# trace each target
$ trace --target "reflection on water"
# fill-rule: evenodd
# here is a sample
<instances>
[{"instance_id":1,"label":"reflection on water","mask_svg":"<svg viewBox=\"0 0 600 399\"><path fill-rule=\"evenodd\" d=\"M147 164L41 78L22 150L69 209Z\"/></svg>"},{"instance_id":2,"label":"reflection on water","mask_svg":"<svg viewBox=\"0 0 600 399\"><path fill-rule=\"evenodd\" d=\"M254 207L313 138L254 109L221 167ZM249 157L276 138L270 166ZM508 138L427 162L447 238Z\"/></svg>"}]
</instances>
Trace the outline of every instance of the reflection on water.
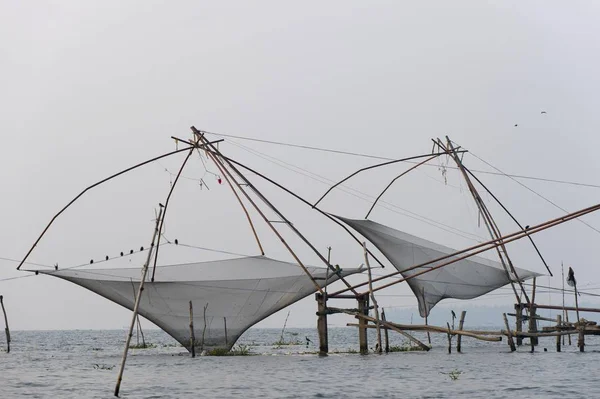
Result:
<instances>
[{"instance_id":1,"label":"reflection on water","mask_svg":"<svg viewBox=\"0 0 600 399\"><path fill-rule=\"evenodd\" d=\"M192 359L183 348L161 331L147 331L145 335L152 348L130 351L121 392L126 398L212 398L221 397L262 398L413 397L432 398L464 396L474 398L553 398L600 397L596 363L600 360L600 339L586 336L586 353L580 354L575 346L565 346L562 353L555 353L555 338L542 338L535 354L530 354L528 345L511 354L506 342L490 343L463 338L463 354L447 354L447 338L442 334L432 335L434 349L429 352L406 352L364 356L346 353L334 353L323 359L313 353L319 348L315 329L287 329L284 341L299 341L301 345L272 346L280 339L281 329L251 329L238 342L243 345L248 345L255 356L199 357ZM10 355L0 351L0 398L28 397L35 398L111 398L116 378L126 331L13 331ZM329 332L331 352L346 352L358 348L357 330L352 328L331 328ZM390 333L391 345L404 345L404 340L398 334ZM374 346L375 332L369 331L370 343ZM460 373L455 381L449 374L456 370Z\"/></svg>"}]
</instances>

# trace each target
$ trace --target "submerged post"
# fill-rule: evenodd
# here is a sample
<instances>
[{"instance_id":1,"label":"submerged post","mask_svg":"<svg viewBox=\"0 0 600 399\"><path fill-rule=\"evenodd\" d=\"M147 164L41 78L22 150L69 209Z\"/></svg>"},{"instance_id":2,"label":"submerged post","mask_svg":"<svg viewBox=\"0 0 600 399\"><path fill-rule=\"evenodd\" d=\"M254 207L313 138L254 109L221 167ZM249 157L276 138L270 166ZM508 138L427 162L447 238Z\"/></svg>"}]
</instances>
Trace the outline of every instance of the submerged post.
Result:
<instances>
[{"instance_id":1,"label":"submerged post","mask_svg":"<svg viewBox=\"0 0 600 399\"><path fill-rule=\"evenodd\" d=\"M564 305L563 304L563 308L565 312L565 317L567 325L569 325L569 323L568 310L564 309ZM568 345L571 346L572 344L571 338L571 334L568 334Z\"/></svg>"},{"instance_id":2,"label":"submerged post","mask_svg":"<svg viewBox=\"0 0 600 399\"><path fill-rule=\"evenodd\" d=\"M384 329L385 341L385 352L388 353L389 353L389 341L388 328L386 328ZM384 308L382 308L382 319L384 323L387 322Z\"/></svg>"},{"instance_id":3,"label":"submerged post","mask_svg":"<svg viewBox=\"0 0 600 399\"><path fill-rule=\"evenodd\" d=\"M580 324L578 327L579 331L578 340L578 345L580 352L584 352L585 342L585 329L584 325L580 323Z\"/></svg>"},{"instance_id":4,"label":"submerged post","mask_svg":"<svg viewBox=\"0 0 600 399\"><path fill-rule=\"evenodd\" d=\"M557 352L561 352L561 338L565 337L563 336L557 335L556 338L556 350ZM557 315L557 332L559 332L561 331L562 323L562 317L561 315Z\"/></svg>"},{"instance_id":5,"label":"submerged post","mask_svg":"<svg viewBox=\"0 0 600 399\"><path fill-rule=\"evenodd\" d=\"M367 329L367 320L361 317L359 320L359 340L360 354L368 354ZM369 301L368 295L362 295L357 297L358 305L358 312L363 315L368 315Z\"/></svg>"},{"instance_id":6,"label":"submerged post","mask_svg":"<svg viewBox=\"0 0 600 399\"><path fill-rule=\"evenodd\" d=\"M224 319L224 325L225 339L225 343L227 347L228 345L228 339L227 328L227 324L226 317L222 318Z\"/></svg>"},{"instance_id":7,"label":"submerged post","mask_svg":"<svg viewBox=\"0 0 600 399\"><path fill-rule=\"evenodd\" d=\"M190 322L189 326L190 330L190 343L191 355L193 359L195 356L195 338L194 334L193 315L193 307L191 299L189 302L189 308Z\"/></svg>"},{"instance_id":8,"label":"submerged post","mask_svg":"<svg viewBox=\"0 0 600 399\"><path fill-rule=\"evenodd\" d=\"M135 300L133 310L133 314L128 333L125 346L122 360L120 368L114 393L114 396L118 397L119 392L128 352L137 316L142 293L144 288L144 284L146 279L149 266L153 251L156 238L159 234L159 225L164 207L161 206L156 220L156 224L151 243L151 245L148 251L148 256L146 261L142 268L142 272L137 294Z\"/></svg>"},{"instance_id":9,"label":"submerged post","mask_svg":"<svg viewBox=\"0 0 600 399\"><path fill-rule=\"evenodd\" d=\"M515 345L510 328L510 327L506 314L507 313L503 313L503 317L506 329L507 329L507 341L512 352L516 351Z\"/></svg>"},{"instance_id":10,"label":"submerged post","mask_svg":"<svg viewBox=\"0 0 600 399\"><path fill-rule=\"evenodd\" d=\"M529 305L529 320L528 329L530 333L537 333L537 329L536 308L535 304L536 286L536 277L534 277L533 282L531 303ZM533 352L535 347L538 343L538 338L534 336L530 337L531 348L531 352Z\"/></svg>"},{"instance_id":11,"label":"submerged post","mask_svg":"<svg viewBox=\"0 0 600 399\"><path fill-rule=\"evenodd\" d=\"M462 331L463 330L464 320L466 315L466 311L462 310L459 322L458 330ZM462 334L459 334L457 337L457 346L456 346L458 354L459 353L461 353L461 342Z\"/></svg>"},{"instance_id":12,"label":"submerged post","mask_svg":"<svg viewBox=\"0 0 600 399\"><path fill-rule=\"evenodd\" d=\"M522 304L515 304L516 320L516 330L517 334L516 345L521 347L523 338L522 337L519 333L523 332L522 331L523 317L523 309Z\"/></svg>"},{"instance_id":13,"label":"submerged post","mask_svg":"<svg viewBox=\"0 0 600 399\"><path fill-rule=\"evenodd\" d=\"M2 308L3 313L5 322L5 331L7 343L7 353L11 352L10 351L10 341L11 343L10 333L7 316L4 305L3 301L3 297L4 296L0 295L0 304Z\"/></svg>"},{"instance_id":14,"label":"submerged post","mask_svg":"<svg viewBox=\"0 0 600 399\"><path fill-rule=\"evenodd\" d=\"M327 299L326 294L315 293L315 296L317 301L318 307L317 316L318 314L317 322L317 326L319 338L319 356L326 356L328 353L328 340L327 317L327 305L326 303Z\"/></svg>"},{"instance_id":15,"label":"submerged post","mask_svg":"<svg viewBox=\"0 0 600 399\"><path fill-rule=\"evenodd\" d=\"M376 322L377 341L377 345L376 352L381 353L382 351L381 333L380 324L379 312L378 308L378 304L373 292L372 279L371 269L369 260L368 255L366 244L367 243L363 242L364 255L367 268L368 272L369 288L370 297L373 303Z\"/></svg>"},{"instance_id":16,"label":"submerged post","mask_svg":"<svg viewBox=\"0 0 600 399\"><path fill-rule=\"evenodd\" d=\"M451 338L452 340L451 328L449 323L447 323L447 329L448 347L448 353L451 354L452 350L452 343Z\"/></svg>"}]
</instances>

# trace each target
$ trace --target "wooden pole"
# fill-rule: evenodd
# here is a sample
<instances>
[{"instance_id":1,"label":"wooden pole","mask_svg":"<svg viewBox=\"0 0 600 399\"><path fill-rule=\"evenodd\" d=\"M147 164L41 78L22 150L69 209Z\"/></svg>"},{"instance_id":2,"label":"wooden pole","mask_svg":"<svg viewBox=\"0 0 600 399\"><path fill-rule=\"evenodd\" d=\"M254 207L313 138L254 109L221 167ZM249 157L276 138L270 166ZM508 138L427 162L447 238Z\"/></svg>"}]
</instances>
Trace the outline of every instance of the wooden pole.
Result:
<instances>
[{"instance_id":1,"label":"wooden pole","mask_svg":"<svg viewBox=\"0 0 600 399\"><path fill-rule=\"evenodd\" d=\"M193 314L193 307L191 299L189 302L189 316L190 322L189 326L190 330L190 345L191 355L193 359L195 356L195 337L194 333Z\"/></svg>"},{"instance_id":2,"label":"wooden pole","mask_svg":"<svg viewBox=\"0 0 600 399\"><path fill-rule=\"evenodd\" d=\"M385 352L388 353L389 353L389 340L388 329L386 328L384 329L385 343ZM385 312L384 308L382 308L382 319L385 323L387 321L386 319Z\"/></svg>"},{"instance_id":3,"label":"wooden pole","mask_svg":"<svg viewBox=\"0 0 600 399\"><path fill-rule=\"evenodd\" d=\"M452 331L449 323L447 323L447 327L448 349L448 353L451 354L452 350L452 336L451 331Z\"/></svg>"},{"instance_id":4,"label":"wooden pole","mask_svg":"<svg viewBox=\"0 0 600 399\"><path fill-rule=\"evenodd\" d=\"M3 301L3 297L4 296L0 295L0 304L2 308L3 313L5 322L5 332L7 343L7 353L10 353L10 341L11 343L10 333L7 316Z\"/></svg>"},{"instance_id":5,"label":"wooden pole","mask_svg":"<svg viewBox=\"0 0 600 399\"><path fill-rule=\"evenodd\" d=\"M537 332L537 321L535 317L536 315L535 297L536 293L536 277L534 277L532 287L532 297L531 301L529 305L529 322L528 327L529 325L528 331L532 333ZM537 337L532 336L530 339L531 347L532 347L531 351L533 352L533 347L539 343Z\"/></svg>"},{"instance_id":6,"label":"wooden pole","mask_svg":"<svg viewBox=\"0 0 600 399\"><path fill-rule=\"evenodd\" d=\"M566 319L567 324L569 324L568 310L564 308L564 306L563 305L563 309L565 313ZM571 346L572 344L571 338L571 334L568 334L568 345Z\"/></svg>"},{"instance_id":7,"label":"wooden pole","mask_svg":"<svg viewBox=\"0 0 600 399\"><path fill-rule=\"evenodd\" d=\"M367 328L367 321L364 317L359 317L359 346L361 354L368 354ZM367 315L369 306L369 300L367 295L357 297L358 305L358 310L359 314L363 315Z\"/></svg>"},{"instance_id":8,"label":"wooden pole","mask_svg":"<svg viewBox=\"0 0 600 399\"><path fill-rule=\"evenodd\" d=\"M507 340L512 353L513 352L516 351L515 343L514 342L511 332L506 313L503 313L503 317L504 321L507 331Z\"/></svg>"},{"instance_id":9,"label":"wooden pole","mask_svg":"<svg viewBox=\"0 0 600 399\"><path fill-rule=\"evenodd\" d=\"M394 323L382 321L382 325L381 328L385 330L388 329L401 333L424 350L427 351L431 349L430 347L419 341L411 335L406 333L406 331L427 331L428 328L431 332L447 334L447 327L430 326L420 325L402 325ZM489 342L498 342L502 341L502 337L499 335L506 335L505 331L463 331L455 330L450 333L456 335L462 335L484 341ZM355 327L359 327L359 324L355 323L347 323L347 326ZM367 328L372 329L377 327L373 325L368 325ZM551 333L553 337L557 333Z\"/></svg>"},{"instance_id":10,"label":"wooden pole","mask_svg":"<svg viewBox=\"0 0 600 399\"><path fill-rule=\"evenodd\" d=\"M427 333L428 344L431 345L431 340L430 333L428 330ZM425 324L427 327L428 323L428 318L429 317L425 316Z\"/></svg>"},{"instance_id":11,"label":"wooden pole","mask_svg":"<svg viewBox=\"0 0 600 399\"><path fill-rule=\"evenodd\" d=\"M576 311L577 323L580 323L581 321L579 313L578 299L578 295L576 283L574 286L575 304Z\"/></svg>"},{"instance_id":12,"label":"wooden pole","mask_svg":"<svg viewBox=\"0 0 600 399\"><path fill-rule=\"evenodd\" d=\"M319 356L327 356L328 352L328 339L327 316L327 303L326 305L327 298L325 294L316 293L315 295L317 302L318 306L317 319L317 326L319 338Z\"/></svg>"},{"instance_id":13,"label":"wooden pole","mask_svg":"<svg viewBox=\"0 0 600 399\"><path fill-rule=\"evenodd\" d=\"M201 351L204 351L205 335L206 330L207 326L206 312L208 305L208 303L205 304L203 311L203 316L204 324L202 333L201 346Z\"/></svg>"},{"instance_id":14,"label":"wooden pole","mask_svg":"<svg viewBox=\"0 0 600 399\"><path fill-rule=\"evenodd\" d=\"M522 332L523 316L523 309L522 305L517 303L516 305L515 303L516 321L516 329L517 333L518 333ZM521 346L522 345L522 341L523 339L521 335L517 334L517 338L516 341L517 346Z\"/></svg>"},{"instance_id":15,"label":"wooden pole","mask_svg":"<svg viewBox=\"0 0 600 399\"><path fill-rule=\"evenodd\" d=\"M556 350L557 352L561 352L561 338L565 336L557 336L556 339ZM562 317L561 315L557 315L557 329L559 332L562 327Z\"/></svg>"},{"instance_id":16,"label":"wooden pole","mask_svg":"<svg viewBox=\"0 0 600 399\"><path fill-rule=\"evenodd\" d=\"M462 310L459 322L458 330L462 331L463 330L465 315L466 317L466 311ZM458 335L457 338L457 352L460 353L461 353L461 341L462 335Z\"/></svg>"},{"instance_id":17,"label":"wooden pole","mask_svg":"<svg viewBox=\"0 0 600 399\"><path fill-rule=\"evenodd\" d=\"M224 319L224 325L225 339L225 343L227 347L228 345L228 341L227 324L226 317L222 318Z\"/></svg>"},{"instance_id":18,"label":"wooden pole","mask_svg":"<svg viewBox=\"0 0 600 399\"><path fill-rule=\"evenodd\" d=\"M370 297L373 303L376 322L377 332L377 352L382 354L382 346L380 326L380 320L379 315L378 304L372 290L373 290L372 283L372 277L370 264L367 251L366 244L367 243L363 242L364 255L367 268L368 272L369 286Z\"/></svg>"},{"instance_id":19,"label":"wooden pole","mask_svg":"<svg viewBox=\"0 0 600 399\"><path fill-rule=\"evenodd\" d=\"M580 323L580 324L578 327L579 331L578 338L578 345L580 352L584 352L585 342L585 329L584 325Z\"/></svg>"},{"instance_id":20,"label":"wooden pole","mask_svg":"<svg viewBox=\"0 0 600 399\"><path fill-rule=\"evenodd\" d=\"M139 306L143 290L149 267L150 262L153 252L155 240L159 234L159 225L162 215L163 208L161 206L159 212L156 222L155 230L154 230L150 248L148 251L148 256L144 265L143 266L139 285L133 308L133 315L130 324L120 368L114 393L114 396L118 397L124 371L127 356L133 333L133 331L138 313Z\"/></svg>"}]
</instances>

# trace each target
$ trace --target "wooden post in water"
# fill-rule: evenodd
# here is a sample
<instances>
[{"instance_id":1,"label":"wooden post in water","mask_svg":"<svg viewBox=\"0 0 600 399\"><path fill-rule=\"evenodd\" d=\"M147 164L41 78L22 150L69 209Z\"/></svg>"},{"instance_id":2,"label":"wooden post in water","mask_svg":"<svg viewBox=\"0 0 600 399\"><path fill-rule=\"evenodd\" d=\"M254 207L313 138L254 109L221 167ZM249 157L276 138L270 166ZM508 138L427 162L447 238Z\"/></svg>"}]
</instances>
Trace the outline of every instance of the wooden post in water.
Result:
<instances>
[{"instance_id":1,"label":"wooden post in water","mask_svg":"<svg viewBox=\"0 0 600 399\"><path fill-rule=\"evenodd\" d=\"M227 347L228 345L228 341L227 326L226 317L222 318L224 319L224 325L225 339L225 343Z\"/></svg>"},{"instance_id":2,"label":"wooden post in water","mask_svg":"<svg viewBox=\"0 0 600 399\"><path fill-rule=\"evenodd\" d=\"M326 356L328 353L328 339L327 316L327 305L326 303L327 299L326 294L316 293L315 296L317 301L318 307L318 313L317 326L319 338L319 356Z\"/></svg>"},{"instance_id":3,"label":"wooden post in water","mask_svg":"<svg viewBox=\"0 0 600 399\"><path fill-rule=\"evenodd\" d=\"M157 237L160 233L159 228L159 224L161 220L163 209L161 205L156 222L156 224L151 243L151 245L148 251L148 256L146 261L142 268L142 273L133 309L133 314L127 337L122 360L114 393L117 398L119 393L125 366L127 355L132 337L135 324L138 313L139 306L150 262L153 252L155 241Z\"/></svg>"},{"instance_id":4,"label":"wooden post in water","mask_svg":"<svg viewBox=\"0 0 600 399\"><path fill-rule=\"evenodd\" d=\"M359 345L361 354L368 354L367 328L367 321L363 318L359 318ZM357 297L358 305L358 309L359 313L364 315L368 315L369 301L368 295L362 295Z\"/></svg>"},{"instance_id":5,"label":"wooden post in water","mask_svg":"<svg viewBox=\"0 0 600 399\"><path fill-rule=\"evenodd\" d=\"M528 331L531 333L536 333L537 331L536 308L535 304L536 286L536 276L533 279L532 295L531 302L529 308L529 322L528 327L529 325ZM534 346L538 344L538 338L534 336L530 337L531 348L531 352L535 351L534 350Z\"/></svg>"},{"instance_id":6,"label":"wooden post in water","mask_svg":"<svg viewBox=\"0 0 600 399\"><path fill-rule=\"evenodd\" d=\"M190 343L191 355L193 359L195 356L195 337L194 333L193 316L193 308L192 301L189 301L189 314L190 322L189 326L190 330Z\"/></svg>"},{"instance_id":7,"label":"wooden post in water","mask_svg":"<svg viewBox=\"0 0 600 399\"><path fill-rule=\"evenodd\" d=\"M507 341L512 353L513 352L516 351L515 343L514 342L511 331L509 323L506 314L507 313L503 313L503 317L506 329L507 329Z\"/></svg>"},{"instance_id":8,"label":"wooden post in water","mask_svg":"<svg viewBox=\"0 0 600 399\"><path fill-rule=\"evenodd\" d=\"M10 333L7 316L3 302L3 297L4 296L0 295L0 304L2 308L3 313L5 322L5 331L7 343L7 353L10 353L10 341L11 343Z\"/></svg>"},{"instance_id":9,"label":"wooden post in water","mask_svg":"<svg viewBox=\"0 0 600 399\"><path fill-rule=\"evenodd\" d=\"M385 341L385 352L388 353L389 353L389 340L388 329L386 328L384 329ZM382 308L382 319L384 322L384 324L387 320L386 319L385 312L384 308Z\"/></svg>"},{"instance_id":10,"label":"wooden post in water","mask_svg":"<svg viewBox=\"0 0 600 399\"><path fill-rule=\"evenodd\" d=\"M459 322L458 330L462 331L463 330L464 320L466 315L466 311L462 310ZM459 334L457 337L457 352L460 353L461 353L461 341L462 335Z\"/></svg>"},{"instance_id":11,"label":"wooden post in water","mask_svg":"<svg viewBox=\"0 0 600 399\"><path fill-rule=\"evenodd\" d=\"M522 337L518 334L523 331L522 330L523 316L523 308L521 304L515 304L516 320L516 333L517 331L516 343L517 347L522 345Z\"/></svg>"},{"instance_id":12,"label":"wooden post in water","mask_svg":"<svg viewBox=\"0 0 600 399\"><path fill-rule=\"evenodd\" d=\"M447 323L447 327L448 331L447 330L448 346L448 353L451 354L452 350L452 343L451 341L452 337L450 325L451 324Z\"/></svg>"},{"instance_id":13,"label":"wooden post in water","mask_svg":"<svg viewBox=\"0 0 600 399\"><path fill-rule=\"evenodd\" d=\"M568 310L565 309L566 322L568 326L570 323L569 324ZM571 338L571 334L568 334L568 345L571 346L572 344ZM564 309L564 306L563 307Z\"/></svg>"},{"instance_id":14,"label":"wooden post in water","mask_svg":"<svg viewBox=\"0 0 600 399\"><path fill-rule=\"evenodd\" d=\"M369 288L370 297L373 303L376 322L377 342L377 347L376 352L381 354L382 350L381 334L379 313L378 304L374 295L373 290L372 281L372 277L370 263L368 257L367 247L365 242L363 242L364 255L367 268L368 272Z\"/></svg>"},{"instance_id":15,"label":"wooden post in water","mask_svg":"<svg viewBox=\"0 0 600 399\"><path fill-rule=\"evenodd\" d=\"M562 337L558 335L556 337L556 350L557 352L561 352L561 338L565 337L563 335ZM557 331L561 331L562 323L562 317L561 315L557 315Z\"/></svg>"},{"instance_id":16,"label":"wooden post in water","mask_svg":"<svg viewBox=\"0 0 600 399\"><path fill-rule=\"evenodd\" d=\"M585 342L585 329L584 325L579 325L578 327L579 331L578 340L578 345L580 352L584 352Z\"/></svg>"}]
</instances>

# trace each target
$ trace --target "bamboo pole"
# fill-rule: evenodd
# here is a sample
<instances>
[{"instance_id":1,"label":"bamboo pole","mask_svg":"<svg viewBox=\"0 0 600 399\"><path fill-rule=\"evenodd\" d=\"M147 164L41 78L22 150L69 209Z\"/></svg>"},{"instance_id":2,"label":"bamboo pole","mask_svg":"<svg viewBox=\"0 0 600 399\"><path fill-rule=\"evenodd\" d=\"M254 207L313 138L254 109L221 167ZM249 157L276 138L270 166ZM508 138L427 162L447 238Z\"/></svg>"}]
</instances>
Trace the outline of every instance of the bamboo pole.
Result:
<instances>
[{"instance_id":1,"label":"bamboo pole","mask_svg":"<svg viewBox=\"0 0 600 399\"><path fill-rule=\"evenodd\" d=\"M501 335L506 335L504 330L495 332L493 331L466 331L452 330L450 334L468 337L488 342L498 342L502 340ZM389 322L384 322L381 327L384 331L391 330L398 332L415 331L427 331L423 329L412 329L410 325L401 325ZM413 325L416 327L429 327L431 332L447 334L447 328L435 326ZM359 327L359 324L355 323L347 323L346 326L353 327ZM431 349L428 345L416 343L426 350ZM369 325L365 328L371 329L375 329L376 325ZM488 335L494 335L489 338ZM416 339L415 338L416 342L421 342Z\"/></svg>"},{"instance_id":2,"label":"bamboo pole","mask_svg":"<svg viewBox=\"0 0 600 399\"><path fill-rule=\"evenodd\" d=\"M288 244L280 233L272 224L262 211L250 197L246 191L240 188L240 189L246 198L253 206L266 223L303 270L311 280L319 293L323 293L322 289L300 259ZM229 164L230 168L258 195L261 200L277 214L281 217L284 222L308 245L312 248L314 248L299 231L297 231L285 216L278 211L237 169L230 163ZM233 180L237 182L231 174L213 152L207 151L211 159L224 175L228 175ZM207 140L198 135L201 133L193 127L192 128L195 134L203 140ZM221 156L214 146L212 148L218 156ZM318 255L322 256L315 248ZM323 258L325 262L327 261Z\"/></svg>"},{"instance_id":3,"label":"bamboo pole","mask_svg":"<svg viewBox=\"0 0 600 399\"><path fill-rule=\"evenodd\" d=\"M129 328L120 368L114 393L114 396L118 397L128 352L138 311L140 302L152 255L156 238L159 233L159 225L162 214L162 207L160 207L158 217L157 217L155 229L153 233L150 249L148 251L148 256L142 268L141 277L133 309L133 314Z\"/></svg>"},{"instance_id":4,"label":"bamboo pole","mask_svg":"<svg viewBox=\"0 0 600 399\"><path fill-rule=\"evenodd\" d=\"M561 336L557 336L556 339L556 350L557 352L561 352ZM558 331L561 327L562 329L562 317L559 313L559 315L557 315L557 329Z\"/></svg>"},{"instance_id":5,"label":"bamboo pole","mask_svg":"<svg viewBox=\"0 0 600 399\"><path fill-rule=\"evenodd\" d=\"M508 339L507 340L512 353L513 352L516 351L515 344L513 340L513 339L508 321L506 314L507 313L503 313L503 317L506 328L507 334Z\"/></svg>"},{"instance_id":6,"label":"bamboo pole","mask_svg":"<svg viewBox=\"0 0 600 399\"><path fill-rule=\"evenodd\" d=\"M7 344L7 353L10 353L10 344L11 340L9 326L8 322L7 315L3 301L3 297L4 296L0 295L0 305L2 308L3 313L5 322L5 332Z\"/></svg>"},{"instance_id":7,"label":"bamboo pole","mask_svg":"<svg viewBox=\"0 0 600 399\"><path fill-rule=\"evenodd\" d=\"M158 160L190 149L190 146L185 148L167 153L161 155L137 164L112 175L89 186L82 191L57 213L53 217L36 240L23 259L17 267L18 271L28 258L31 253L44 235L58 217L83 195L88 191L110 180L137 168Z\"/></svg>"},{"instance_id":8,"label":"bamboo pole","mask_svg":"<svg viewBox=\"0 0 600 399\"><path fill-rule=\"evenodd\" d=\"M458 330L463 330L465 315L466 317L466 311L462 310L459 322ZM457 352L460 353L461 353L461 343L462 335L458 335L457 338Z\"/></svg>"},{"instance_id":9,"label":"bamboo pole","mask_svg":"<svg viewBox=\"0 0 600 399\"><path fill-rule=\"evenodd\" d=\"M195 342L193 318L193 307L191 299L189 302L189 316L190 322L189 326L190 330L190 343L191 357L194 358L195 356Z\"/></svg>"},{"instance_id":10,"label":"bamboo pole","mask_svg":"<svg viewBox=\"0 0 600 399\"><path fill-rule=\"evenodd\" d=\"M201 352L205 351L204 350L205 338L205 334L207 327L206 311L208 306L208 303L205 304L203 311L203 316L204 324L202 333L201 346Z\"/></svg>"},{"instance_id":11,"label":"bamboo pole","mask_svg":"<svg viewBox=\"0 0 600 399\"><path fill-rule=\"evenodd\" d=\"M377 352L380 353L382 352L382 346L380 326L380 319L379 315L378 304L372 290L373 289L372 284L372 278L371 269L366 246L366 242L363 242L364 255L367 268L368 272L369 285L370 297L373 303L376 322L377 332Z\"/></svg>"},{"instance_id":12,"label":"bamboo pole","mask_svg":"<svg viewBox=\"0 0 600 399\"><path fill-rule=\"evenodd\" d=\"M385 352L388 353L389 353L389 342L388 329L386 328L384 329L385 343ZM386 309L382 308L382 319L385 323L387 321L386 319L385 310Z\"/></svg>"}]
</instances>

